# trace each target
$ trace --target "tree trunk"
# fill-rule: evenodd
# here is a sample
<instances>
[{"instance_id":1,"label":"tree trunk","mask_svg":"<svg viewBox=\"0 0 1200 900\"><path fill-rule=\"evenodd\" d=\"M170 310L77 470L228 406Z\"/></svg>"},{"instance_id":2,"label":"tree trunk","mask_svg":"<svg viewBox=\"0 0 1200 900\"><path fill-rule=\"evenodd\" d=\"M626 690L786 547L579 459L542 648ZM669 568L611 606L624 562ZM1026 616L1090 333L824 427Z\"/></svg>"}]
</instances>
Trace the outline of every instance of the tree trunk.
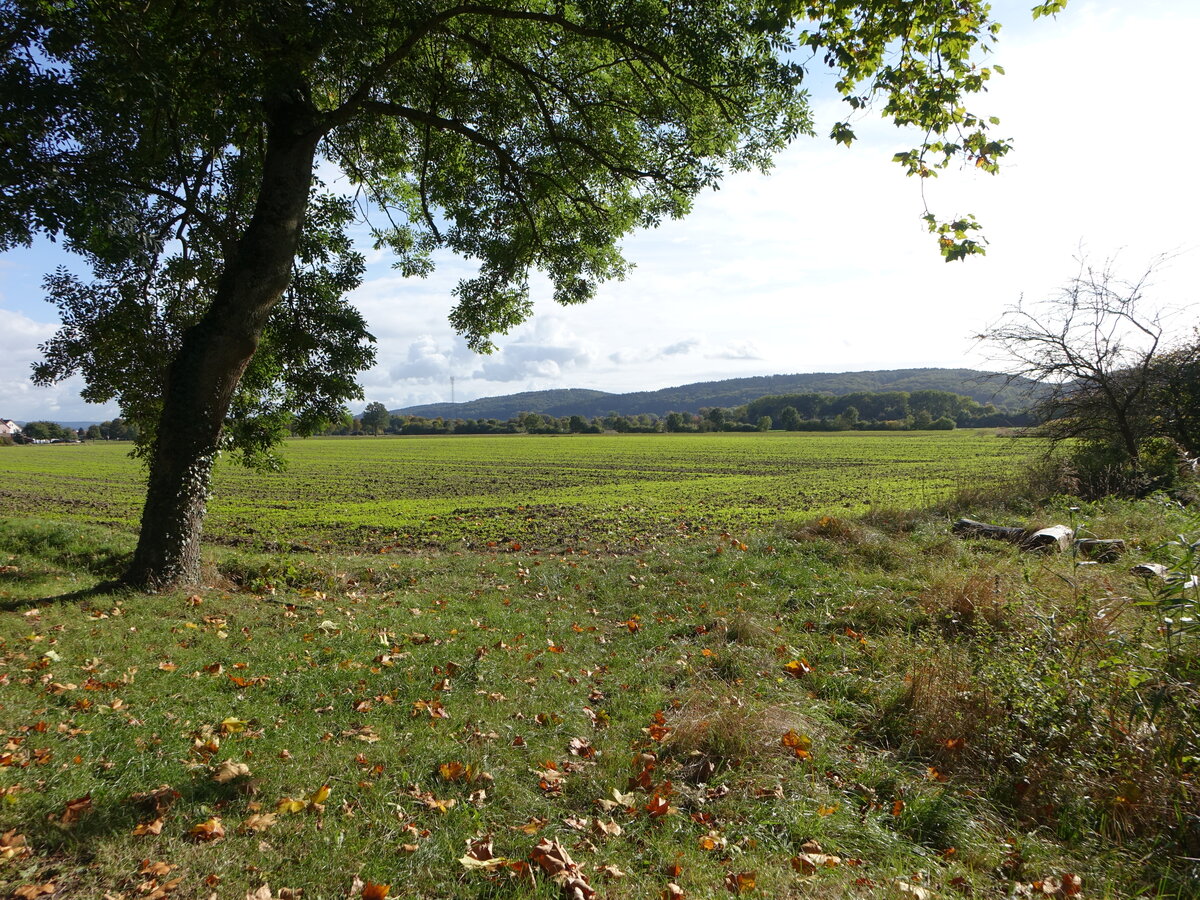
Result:
<instances>
[{"instance_id":1,"label":"tree trunk","mask_svg":"<svg viewBox=\"0 0 1200 900\"><path fill-rule=\"evenodd\" d=\"M321 135L309 105L291 98L276 103L268 128L261 183L255 210L221 275L211 306L202 319L184 334L178 354L170 365L150 465L148 491L142 517L139 541L124 583L143 589L158 590L198 583L200 576L200 543L213 463L219 450L223 425L241 377L256 350L268 316L288 286L311 185L315 149Z\"/></svg>"}]
</instances>

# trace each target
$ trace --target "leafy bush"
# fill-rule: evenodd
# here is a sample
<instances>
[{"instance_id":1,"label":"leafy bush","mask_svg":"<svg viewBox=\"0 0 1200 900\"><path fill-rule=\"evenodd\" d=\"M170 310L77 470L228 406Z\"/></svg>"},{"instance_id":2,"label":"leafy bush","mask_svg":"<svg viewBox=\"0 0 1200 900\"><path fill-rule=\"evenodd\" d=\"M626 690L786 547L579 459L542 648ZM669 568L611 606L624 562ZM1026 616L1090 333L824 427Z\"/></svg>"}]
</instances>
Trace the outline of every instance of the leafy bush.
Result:
<instances>
[{"instance_id":1,"label":"leafy bush","mask_svg":"<svg viewBox=\"0 0 1200 900\"><path fill-rule=\"evenodd\" d=\"M1168 438L1148 438L1140 443L1138 459L1134 460L1119 446L1111 442L1091 441L1080 444L1068 454L1064 471L1065 489L1085 499L1098 499L1105 496L1143 497L1158 491L1169 491L1179 488L1185 479L1187 472L1183 455L1176 444Z\"/></svg>"}]
</instances>

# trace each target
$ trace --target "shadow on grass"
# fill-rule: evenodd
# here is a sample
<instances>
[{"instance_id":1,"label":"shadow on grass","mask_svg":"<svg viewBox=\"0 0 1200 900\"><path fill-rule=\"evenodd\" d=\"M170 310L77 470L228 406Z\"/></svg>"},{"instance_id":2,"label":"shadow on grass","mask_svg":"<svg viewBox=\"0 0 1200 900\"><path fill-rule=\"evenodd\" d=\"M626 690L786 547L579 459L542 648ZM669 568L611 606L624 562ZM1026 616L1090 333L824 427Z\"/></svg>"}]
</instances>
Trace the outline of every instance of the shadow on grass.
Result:
<instances>
[{"instance_id":1,"label":"shadow on grass","mask_svg":"<svg viewBox=\"0 0 1200 900\"><path fill-rule=\"evenodd\" d=\"M94 598L107 597L117 594L128 595L132 590L115 580L106 580L89 587L55 595L39 596L35 594L21 597L0 597L0 612L16 611L31 605L54 604L67 604L86 601ZM27 580L31 582L43 579L30 576Z\"/></svg>"},{"instance_id":2,"label":"shadow on grass","mask_svg":"<svg viewBox=\"0 0 1200 900\"><path fill-rule=\"evenodd\" d=\"M51 800L44 794L31 799L23 813L23 828L31 843L52 854L74 854L80 862L89 861L103 851L101 844L112 837L130 835L136 825L160 818L166 818L172 832L187 828L211 814L240 814L255 790L252 782L241 781L219 784L211 780L192 777L172 785L147 785L143 790L129 793L119 790L106 789L102 778L98 779L94 789L64 805L61 800ZM86 796L91 802L74 822L64 826L60 821L66 806L74 805ZM227 826L232 833L234 826L231 822Z\"/></svg>"},{"instance_id":3,"label":"shadow on grass","mask_svg":"<svg viewBox=\"0 0 1200 900\"><path fill-rule=\"evenodd\" d=\"M0 562L12 563L0 567L0 611L9 611L33 604L78 602L125 591L117 580L127 567L131 554L128 540L98 527L34 519L0 519ZM89 587L63 592L69 582L77 578L80 582L97 581Z\"/></svg>"}]
</instances>

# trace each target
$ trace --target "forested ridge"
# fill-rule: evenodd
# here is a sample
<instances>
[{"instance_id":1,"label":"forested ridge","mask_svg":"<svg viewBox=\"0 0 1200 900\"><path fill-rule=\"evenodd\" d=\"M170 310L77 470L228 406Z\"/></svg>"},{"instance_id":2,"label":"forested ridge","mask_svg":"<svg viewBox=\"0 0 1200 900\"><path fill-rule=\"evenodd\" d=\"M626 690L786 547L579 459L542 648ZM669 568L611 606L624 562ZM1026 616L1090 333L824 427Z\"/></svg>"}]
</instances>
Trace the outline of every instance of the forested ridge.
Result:
<instances>
[{"instance_id":1,"label":"forested ridge","mask_svg":"<svg viewBox=\"0 0 1200 900\"><path fill-rule=\"evenodd\" d=\"M1002 411L1020 411L1030 405L1034 382L1021 378L1011 383L990 373L969 369L916 368L838 373L786 374L699 382L653 391L614 393L593 390L571 389L529 392L480 399L459 403L437 403L392 410L396 414L437 418L511 418L522 412L535 412L557 416L602 416L613 412L624 415L665 415L670 412L695 413L710 407L736 407L766 396L799 393L827 393L835 395L863 392L938 390L967 396L984 405L990 403Z\"/></svg>"}]
</instances>

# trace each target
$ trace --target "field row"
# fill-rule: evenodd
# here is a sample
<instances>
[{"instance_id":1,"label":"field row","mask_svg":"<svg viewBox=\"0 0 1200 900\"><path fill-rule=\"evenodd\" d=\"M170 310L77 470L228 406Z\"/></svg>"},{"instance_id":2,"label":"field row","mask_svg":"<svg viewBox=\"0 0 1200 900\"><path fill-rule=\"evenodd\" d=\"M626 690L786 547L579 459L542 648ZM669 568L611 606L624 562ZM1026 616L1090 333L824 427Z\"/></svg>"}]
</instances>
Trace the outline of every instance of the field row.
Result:
<instances>
[{"instance_id":1,"label":"field row","mask_svg":"<svg viewBox=\"0 0 1200 900\"><path fill-rule=\"evenodd\" d=\"M1031 444L981 432L917 433L848 433L549 436L478 436L402 438L328 438L289 442L283 451L288 465L283 473L254 472L227 463L218 467L206 530L210 540L259 546L323 545L349 548L430 545L475 547L510 542L552 547L653 540L662 534L757 527L803 520L822 513L854 514L872 507L920 506L935 502L962 488L1004 478L1034 451ZM31 515L96 522L127 529L136 528L145 476L138 463L127 456L128 445L10 447L0 454L0 515Z\"/></svg>"}]
</instances>

